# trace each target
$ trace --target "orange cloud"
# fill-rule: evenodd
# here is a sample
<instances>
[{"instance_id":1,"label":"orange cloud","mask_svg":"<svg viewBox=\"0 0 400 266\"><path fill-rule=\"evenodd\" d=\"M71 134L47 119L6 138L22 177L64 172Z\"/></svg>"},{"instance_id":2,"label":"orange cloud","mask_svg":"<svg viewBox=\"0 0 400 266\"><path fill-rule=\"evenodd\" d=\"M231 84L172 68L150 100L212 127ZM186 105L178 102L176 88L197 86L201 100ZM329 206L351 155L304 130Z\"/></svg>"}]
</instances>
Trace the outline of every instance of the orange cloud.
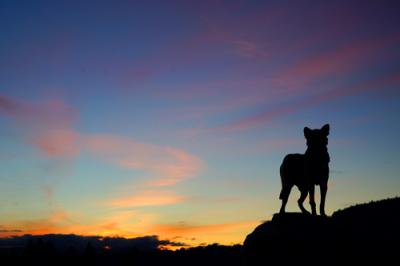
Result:
<instances>
[{"instance_id":1,"label":"orange cloud","mask_svg":"<svg viewBox=\"0 0 400 266\"><path fill-rule=\"evenodd\" d=\"M254 222L239 222L237 223L224 223L220 224L198 225L191 225L183 223L177 224L170 224L168 225L164 224L160 224L155 226L155 230L164 234L169 235L185 235L189 234L208 233L216 233L230 231L233 229L239 228L243 226L246 226L250 224L254 224Z\"/></svg>"},{"instance_id":2,"label":"orange cloud","mask_svg":"<svg viewBox=\"0 0 400 266\"><path fill-rule=\"evenodd\" d=\"M58 208L42 218L28 220L14 221L10 224L6 224L0 227L0 232L1 236L7 236L29 234L37 235L54 233L65 234L70 234L108 236L135 237L139 236L156 234L165 239L180 239L184 242L194 246L203 243L212 243L217 242L223 244L241 243L243 240L243 236L250 232L259 222L257 221L245 221L211 224L193 224L187 223L165 224L158 224L159 217L155 214L138 211L124 210L112 211L108 214L102 215L98 217L89 217L81 213L71 213L60 208ZM181 200L181 198L176 196L171 192L157 192L145 192L133 198L117 200L108 202L120 206L143 206L172 204Z\"/></svg>"},{"instance_id":3,"label":"orange cloud","mask_svg":"<svg viewBox=\"0 0 400 266\"><path fill-rule=\"evenodd\" d=\"M72 214L60 208L51 212L46 216L42 218L26 220L14 221L12 225L8 225L5 227L0 227L0 233L2 237L29 234L36 235L56 233L65 234L95 235L104 236L115 236L117 235L129 237L139 236L139 234L131 231L133 226L139 232L143 227L143 223L130 223L129 220L139 213L131 211L123 211L113 212L111 216L102 218L91 223L83 222L87 217L80 215ZM145 213L144 215L140 215L147 224L150 221ZM10 230L11 226L18 229L15 229Z\"/></svg>"},{"instance_id":4,"label":"orange cloud","mask_svg":"<svg viewBox=\"0 0 400 266\"><path fill-rule=\"evenodd\" d=\"M45 217L36 219L22 220L13 222L14 227L18 228L20 232L17 234L10 234L6 236L15 235L31 234L35 235L55 233L71 233L74 231L69 231L71 224L72 226L72 222L70 219L70 214L62 209L59 209L52 211Z\"/></svg>"},{"instance_id":5,"label":"orange cloud","mask_svg":"<svg viewBox=\"0 0 400 266\"><path fill-rule=\"evenodd\" d=\"M153 206L157 206L175 204L183 201L185 198L181 196L176 195L170 191L161 191L149 190L141 193L137 195L129 197L113 199L104 203L109 206L121 208L126 207L134 207Z\"/></svg>"},{"instance_id":6,"label":"orange cloud","mask_svg":"<svg viewBox=\"0 0 400 266\"><path fill-rule=\"evenodd\" d=\"M243 243L243 236L250 232L254 227L260 223L259 221L243 221L241 222L237 222L214 224L199 225L182 223L174 224L160 224L156 225L150 229L157 234L165 238L171 239L178 238L184 239L189 244L194 245L198 245L205 242L210 243L232 244Z\"/></svg>"},{"instance_id":7,"label":"orange cloud","mask_svg":"<svg viewBox=\"0 0 400 266\"><path fill-rule=\"evenodd\" d=\"M144 216L135 211L118 211L113 213L110 217L106 217L94 224L75 224L70 230L77 232L82 232L79 234L86 235L114 236L120 235L119 236L131 237L138 236L138 233L132 232L133 227L138 231L140 230L140 224L135 223L131 223L130 220L135 216L139 216L143 218Z\"/></svg>"}]
</instances>

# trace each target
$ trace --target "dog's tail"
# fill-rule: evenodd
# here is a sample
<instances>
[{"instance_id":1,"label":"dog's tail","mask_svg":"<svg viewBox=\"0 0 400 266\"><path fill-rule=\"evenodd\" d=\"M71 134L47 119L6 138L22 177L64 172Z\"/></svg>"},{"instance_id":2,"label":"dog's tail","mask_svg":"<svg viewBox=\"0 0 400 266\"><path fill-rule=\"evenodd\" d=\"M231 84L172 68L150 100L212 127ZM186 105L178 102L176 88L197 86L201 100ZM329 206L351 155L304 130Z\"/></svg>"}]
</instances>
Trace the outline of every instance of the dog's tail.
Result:
<instances>
[{"instance_id":1,"label":"dog's tail","mask_svg":"<svg viewBox=\"0 0 400 266\"><path fill-rule=\"evenodd\" d=\"M284 181L283 164L284 166L283 162L282 165L280 167L280 172L281 184L282 188L280 193L279 198L281 201L283 198L283 193Z\"/></svg>"}]
</instances>

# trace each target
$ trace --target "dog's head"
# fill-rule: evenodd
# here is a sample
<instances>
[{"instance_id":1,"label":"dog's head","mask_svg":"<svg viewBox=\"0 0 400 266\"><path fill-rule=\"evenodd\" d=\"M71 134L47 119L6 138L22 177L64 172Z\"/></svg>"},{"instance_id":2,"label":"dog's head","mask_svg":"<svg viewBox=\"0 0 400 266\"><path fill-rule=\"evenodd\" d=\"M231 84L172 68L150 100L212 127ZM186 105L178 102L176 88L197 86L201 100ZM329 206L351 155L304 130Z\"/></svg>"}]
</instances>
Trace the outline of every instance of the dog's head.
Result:
<instances>
[{"instance_id":1,"label":"dog's head","mask_svg":"<svg viewBox=\"0 0 400 266\"><path fill-rule=\"evenodd\" d=\"M326 150L326 148L328 144L328 137L330 128L329 124L325 124L321 129L311 129L307 127L304 128L304 135L307 141L307 146L312 150Z\"/></svg>"}]
</instances>

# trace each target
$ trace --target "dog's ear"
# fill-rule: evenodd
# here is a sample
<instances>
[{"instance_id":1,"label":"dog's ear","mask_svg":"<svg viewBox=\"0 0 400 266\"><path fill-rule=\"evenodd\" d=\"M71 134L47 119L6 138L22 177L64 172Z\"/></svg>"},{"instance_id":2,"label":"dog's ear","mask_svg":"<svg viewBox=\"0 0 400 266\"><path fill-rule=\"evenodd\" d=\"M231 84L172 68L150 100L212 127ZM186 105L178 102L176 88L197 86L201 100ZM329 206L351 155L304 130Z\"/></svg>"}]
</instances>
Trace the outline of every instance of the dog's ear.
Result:
<instances>
[{"instance_id":1,"label":"dog's ear","mask_svg":"<svg viewBox=\"0 0 400 266\"><path fill-rule=\"evenodd\" d=\"M329 124L325 124L321 129L321 130L327 137L329 134L330 128Z\"/></svg>"},{"instance_id":2,"label":"dog's ear","mask_svg":"<svg viewBox=\"0 0 400 266\"><path fill-rule=\"evenodd\" d=\"M311 129L307 127L305 127L304 130L304 135L306 139L308 139L310 135L311 131Z\"/></svg>"}]
</instances>

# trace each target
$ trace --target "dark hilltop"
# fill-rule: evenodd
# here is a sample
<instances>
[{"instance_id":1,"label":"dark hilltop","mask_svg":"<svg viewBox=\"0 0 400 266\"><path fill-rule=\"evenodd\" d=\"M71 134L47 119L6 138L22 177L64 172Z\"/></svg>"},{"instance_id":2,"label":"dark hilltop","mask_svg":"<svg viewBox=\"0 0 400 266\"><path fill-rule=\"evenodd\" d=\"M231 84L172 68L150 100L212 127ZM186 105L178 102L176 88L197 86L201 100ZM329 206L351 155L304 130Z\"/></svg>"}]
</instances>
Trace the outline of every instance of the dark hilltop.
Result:
<instances>
[{"instance_id":1,"label":"dark hilltop","mask_svg":"<svg viewBox=\"0 0 400 266\"><path fill-rule=\"evenodd\" d=\"M275 214L272 220L259 225L253 232L246 237L243 249L246 265L257 265L261 261L267 261L273 265L277 263L287 265L293 263L309 265L345 265L352 262L357 264L364 263L376 263L376 265L388 265L393 262L399 249L400 229L400 198L394 198L353 206L336 212L330 217L313 216L297 213Z\"/></svg>"}]
</instances>

